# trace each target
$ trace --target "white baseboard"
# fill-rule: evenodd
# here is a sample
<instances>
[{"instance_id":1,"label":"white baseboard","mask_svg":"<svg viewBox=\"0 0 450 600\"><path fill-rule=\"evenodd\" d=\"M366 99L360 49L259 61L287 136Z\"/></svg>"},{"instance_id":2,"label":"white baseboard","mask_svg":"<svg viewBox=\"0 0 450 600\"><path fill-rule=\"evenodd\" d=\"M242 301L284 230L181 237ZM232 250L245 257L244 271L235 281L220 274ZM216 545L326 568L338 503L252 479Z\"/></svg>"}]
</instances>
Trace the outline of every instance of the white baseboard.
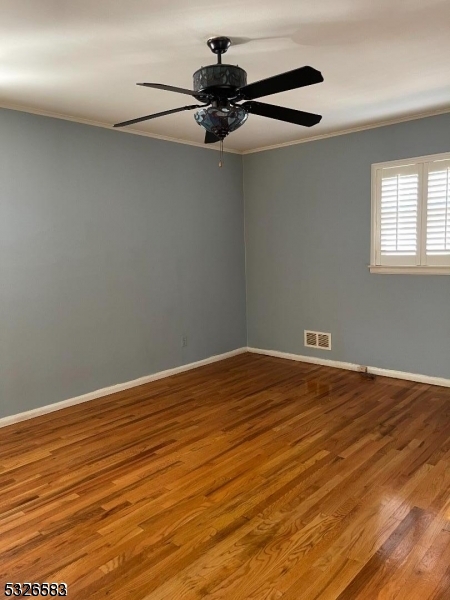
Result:
<instances>
[{"instance_id":1,"label":"white baseboard","mask_svg":"<svg viewBox=\"0 0 450 600\"><path fill-rule=\"evenodd\" d=\"M159 372L130 381L103 388L83 395L34 409L14 415L8 416L0 419L0 428L49 413L106 396L164 378L232 357L244 353L248 351L246 347L242 347L222 354L213 356L202 360Z\"/></svg>"},{"instance_id":2,"label":"white baseboard","mask_svg":"<svg viewBox=\"0 0 450 600\"><path fill-rule=\"evenodd\" d=\"M281 358L302 362L348 370L353 371L360 371L362 366L354 363L343 362L320 358L300 355L270 350L260 349L248 347L247 351L253 353L266 355ZM376 367L367 366L367 372L371 374L421 383L446 387L450 387L450 379L392 370L384 369Z\"/></svg>"},{"instance_id":3,"label":"white baseboard","mask_svg":"<svg viewBox=\"0 0 450 600\"><path fill-rule=\"evenodd\" d=\"M229 358L247 352L324 366L326 366L353 371L360 371L361 365L327 359L249 347L244 347L195 362L156 373L130 381L97 390L83 395L10 416L0 418L0 428L79 404L106 396L193 369ZM450 387L450 379L379 368L367 366L368 373L381 376L446 387Z\"/></svg>"}]
</instances>

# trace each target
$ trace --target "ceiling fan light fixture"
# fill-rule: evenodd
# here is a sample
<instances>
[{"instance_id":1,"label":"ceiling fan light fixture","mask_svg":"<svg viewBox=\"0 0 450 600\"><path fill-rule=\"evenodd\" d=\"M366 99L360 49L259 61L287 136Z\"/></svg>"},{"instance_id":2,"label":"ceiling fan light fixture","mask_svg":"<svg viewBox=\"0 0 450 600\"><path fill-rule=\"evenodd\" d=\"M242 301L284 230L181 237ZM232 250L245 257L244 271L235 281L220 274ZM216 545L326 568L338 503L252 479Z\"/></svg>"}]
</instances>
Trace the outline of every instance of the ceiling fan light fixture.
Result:
<instances>
[{"instance_id":1,"label":"ceiling fan light fixture","mask_svg":"<svg viewBox=\"0 0 450 600\"><path fill-rule=\"evenodd\" d=\"M319 123L323 116L316 114L256 101L256 99L278 93L316 84L323 81L323 74L308 65L248 84L246 72L238 66L222 63L222 56L229 48L232 42L229 38L222 36L209 39L207 43L211 51L217 55L217 64L202 67L193 74L193 89L181 88L165 84L145 82L137 84L144 87L165 90L190 96L204 104L192 104L117 123L113 127L124 127L159 117L189 110L197 110L194 114L196 122L206 130L205 145L220 142L222 147L225 137L243 125L250 114L307 127L311 127Z\"/></svg>"},{"instance_id":2,"label":"ceiling fan light fixture","mask_svg":"<svg viewBox=\"0 0 450 600\"><path fill-rule=\"evenodd\" d=\"M197 123L211 133L220 139L224 139L228 134L234 131L244 124L248 117L247 111L240 106L227 105L225 106L211 106L202 108L195 113L194 117Z\"/></svg>"}]
</instances>

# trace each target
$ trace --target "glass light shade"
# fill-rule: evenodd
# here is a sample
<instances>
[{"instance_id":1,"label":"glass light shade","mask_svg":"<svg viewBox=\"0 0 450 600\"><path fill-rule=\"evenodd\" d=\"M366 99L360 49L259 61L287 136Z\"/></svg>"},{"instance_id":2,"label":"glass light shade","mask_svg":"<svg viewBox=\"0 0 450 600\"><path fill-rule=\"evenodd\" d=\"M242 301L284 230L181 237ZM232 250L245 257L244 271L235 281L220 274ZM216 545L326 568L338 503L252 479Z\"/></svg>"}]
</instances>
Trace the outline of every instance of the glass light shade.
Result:
<instances>
[{"instance_id":1,"label":"glass light shade","mask_svg":"<svg viewBox=\"0 0 450 600\"><path fill-rule=\"evenodd\" d=\"M195 119L199 125L203 126L208 131L222 139L231 132L236 130L247 120L248 114L242 107L226 106L218 107L210 106L198 110L194 115Z\"/></svg>"}]
</instances>

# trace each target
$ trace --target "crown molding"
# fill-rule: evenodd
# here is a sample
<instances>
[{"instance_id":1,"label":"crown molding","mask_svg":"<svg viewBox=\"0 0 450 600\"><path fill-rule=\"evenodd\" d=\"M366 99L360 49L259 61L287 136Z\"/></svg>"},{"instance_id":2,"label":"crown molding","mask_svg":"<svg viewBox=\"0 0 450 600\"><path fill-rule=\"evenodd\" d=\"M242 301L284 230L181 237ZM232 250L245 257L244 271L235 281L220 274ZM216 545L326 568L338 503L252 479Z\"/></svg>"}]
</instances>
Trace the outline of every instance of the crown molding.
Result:
<instances>
[{"instance_id":1,"label":"crown molding","mask_svg":"<svg viewBox=\"0 0 450 600\"><path fill-rule=\"evenodd\" d=\"M297 140L242 151L241 154L246 155L301 144L320 140L343 135L354 133L386 126L393 125L414 120L450 113L450 107L447 108L410 115L387 120L379 121L368 124L330 132Z\"/></svg>"},{"instance_id":2,"label":"crown molding","mask_svg":"<svg viewBox=\"0 0 450 600\"><path fill-rule=\"evenodd\" d=\"M337 130L326 133L297 140L270 145L242 151L236 149L224 148L225 153L235 154L244 156L250 154L273 150L334 137L401 123L444 114L450 113L450 107L447 108L419 113L402 117L375 122L368 124L345 129ZM25 106L4 103L0 103L0 108L33 114L46 117L60 119L83 124L112 130L118 133L124 133L142 136L169 142L188 145L201 148L208 150L219 151L218 147L188 140L139 131L130 128L124 129L117 129L108 123L100 122L43 110Z\"/></svg>"},{"instance_id":3,"label":"crown molding","mask_svg":"<svg viewBox=\"0 0 450 600\"><path fill-rule=\"evenodd\" d=\"M89 120L74 116L61 114L25 106L14 105L5 103L0 103L0 108L33 114L46 117L59 119L78 123L91 126L105 128L113 131L117 133L124 133L142 136L165 141L193 146L208 150L219 151L219 147L177 138L139 131L131 128L123 129L118 129L107 123ZM224 153L241 154L241 152L233 149L223 148Z\"/></svg>"}]
</instances>

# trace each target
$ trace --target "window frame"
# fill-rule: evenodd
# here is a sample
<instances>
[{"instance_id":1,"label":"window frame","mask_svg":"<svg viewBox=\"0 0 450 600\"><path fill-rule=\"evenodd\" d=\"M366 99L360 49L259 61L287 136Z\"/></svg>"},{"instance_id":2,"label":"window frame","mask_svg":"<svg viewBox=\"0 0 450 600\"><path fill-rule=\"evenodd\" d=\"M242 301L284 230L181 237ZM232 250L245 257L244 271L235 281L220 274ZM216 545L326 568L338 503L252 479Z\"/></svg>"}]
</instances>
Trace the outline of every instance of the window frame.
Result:
<instances>
[{"instance_id":1,"label":"window frame","mask_svg":"<svg viewBox=\"0 0 450 600\"><path fill-rule=\"evenodd\" d=\"M371 273L386 274L413 274L450 275L450 257L431 257L431 264L427 262L426 246L427 226L428 163L442 160L445 161L450 160L450 152L443 153L376 163L371 165L371 251L369 268ZM405 257L405 264L399 264L401 259L396 257L381 264L379 257L381 253L380 221L381 205L381 173L383 169L397 169L403 167L417 167L419 175L418 220L417 228L418 234L417 241L418 249L416 257L409 256Z\"/></svg>"}]
</instances>

